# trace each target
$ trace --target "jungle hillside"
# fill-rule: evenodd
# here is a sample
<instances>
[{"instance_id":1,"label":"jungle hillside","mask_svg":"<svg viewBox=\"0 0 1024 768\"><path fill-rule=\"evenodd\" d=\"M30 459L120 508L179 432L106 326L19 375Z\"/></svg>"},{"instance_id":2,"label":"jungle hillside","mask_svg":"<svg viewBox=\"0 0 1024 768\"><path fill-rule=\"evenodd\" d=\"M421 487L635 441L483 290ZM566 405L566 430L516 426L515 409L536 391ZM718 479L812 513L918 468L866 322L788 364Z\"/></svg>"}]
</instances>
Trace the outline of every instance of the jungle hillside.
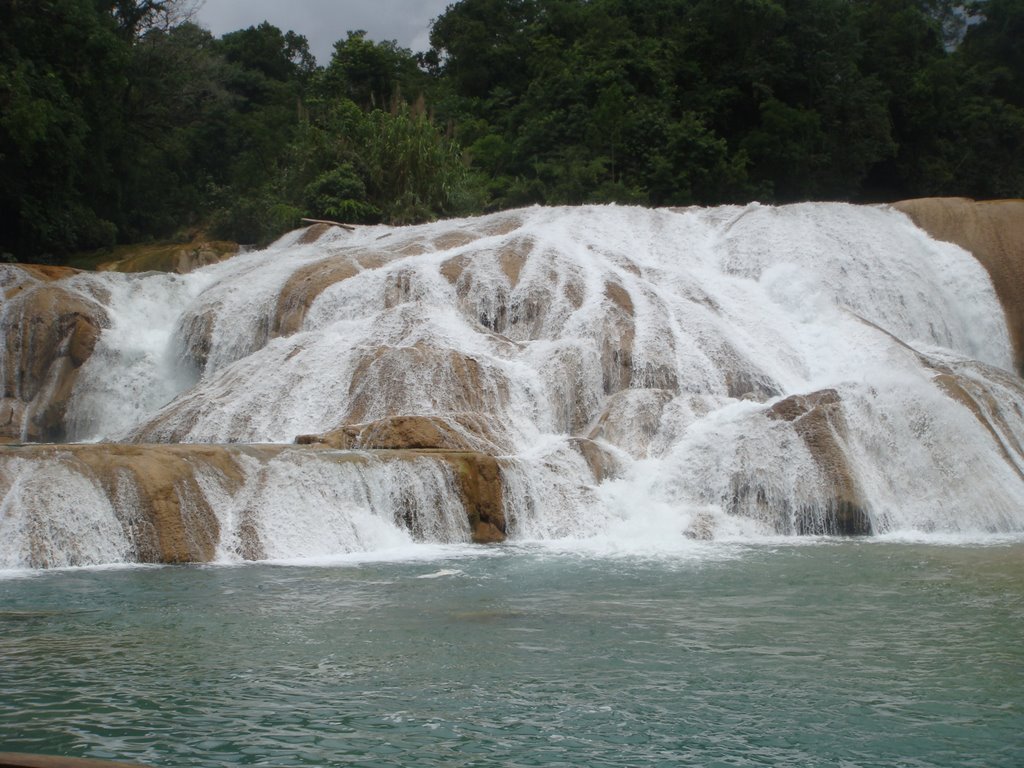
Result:
<instances>
[{"instance_id":1,"label":"jungle hillside","mask_svg":"<svg viewBox=\"0 0 1024 768\"><path fill-rule=\"evenodd\" d=\"M967 5L940 0L461 0L434 21L428 51L415 52L355 30L336 42L329 62L316 63L303 36L265 23L216 37L196 23L180 0L0 0L0 259L60 264L83 252L108 250L118 244L186 240L197 235L259 245L298 225L303 216L352 223L410 223L534 204L623 203L649 206L819 200L879 202L919 196L962 195L983 199L1024 195L1024 0L985 0Z\"/></svg>"}]
</instances>

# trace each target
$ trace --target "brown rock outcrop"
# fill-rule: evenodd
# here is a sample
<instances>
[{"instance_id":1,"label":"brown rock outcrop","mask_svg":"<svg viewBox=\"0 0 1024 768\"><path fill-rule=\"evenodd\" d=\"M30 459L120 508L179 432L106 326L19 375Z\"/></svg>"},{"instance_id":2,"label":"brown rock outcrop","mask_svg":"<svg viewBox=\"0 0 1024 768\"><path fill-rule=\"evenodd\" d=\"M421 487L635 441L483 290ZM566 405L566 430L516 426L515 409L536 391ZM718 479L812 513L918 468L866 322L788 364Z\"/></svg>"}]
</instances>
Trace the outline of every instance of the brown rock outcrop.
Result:
<instances>
[{"instance_id":1,"label":"brown rock outcrop","mask_svg":"<svg viewBox=\"0 0 1024 768\"><path fill-rule=\"evenodd\" d=\"M3 389L0 401L0 438L50 441L63 439L65 433L64 414L79 368L91 356L102 330L108 323L106 313L98 303L64 287L60 282L72 272L31 267L9 282L3 307L0 311L0 335L5 339L0 368Z\"/></svg>"},{"instance_id":2,"label":"brown rock outcrop","mask_svg":"<svg viewBox=\"0 0 1024 768\"><path fill-rule=\"evenodd\" d=\"M332 475L332 465L356 465L368 471L379 463L402 462L415 466L425 460L448 468L451 486L465 512L472 541L484 543L504 540L506 530L501 459L476 451L429 449L381 449L368 452L340 451L324 445L260 445L50 444L42 445L0 446L0 503L10 508L5 514L24 516L20 528L26 537L24 566L39 568L61 565L91 564L85 551L80 551L74 528L63 530L64 521L49 518L54 512L34 498L11 500L19 495L18 482L31 465L45 472L44 493L55 492L66 502L69 477L105 497L114 518L128 549L121 555L128 561L147 563L180 563L212 561L224 535L211 499L235 499L230 548L245 560L267 557L257 502L267 487L266 466L278 460L289 466L310 461ZM423 534L423 511L414 497L397 508L395 523L407 526L414 536ZM96 504L96 500L83 499L81 503ZM211 485L220 490L210 496Z\"/></svg>"},{"instance_id":3,"label":"brown rock outcrop","mask_svg":"<svg viewBox=\"0 0 1024 768\"><path fill-rule=\"evenodd\" d=\"M604 293L607 309L604 315L604 323L601 348L602 382L604 394L609 395L630 388L633 376L633 350L635 339L635 309L633 300L628 291L620 283L608 281L605 285Z\"/></svg>"},{"instance_id":4,"label":"brown rock outcrop","mask_svg":"<svg viewBox=\"0 0 1024 768\"><path fill-rule=\"evenodd\" d=\"M968 198L923 198L896 202L893 207L908 215L916 225L936 239L954 243L971 252L988 272L1005 313L1015 356L1017 372L1024 372L1024 200L975 201Z\"/></svg>"},{"instance_id":5,"label":"brown rock outcrop","mask_svg":"<svg viewBox=\"0 0 1024 768\"><path fill-rule=\"evenodd\" d=\"M122 522L134 545L140 561L168 563L203 562L213 559L220 532L217 518L197 483L196 474L197 465L215 471L224 484L235 491L242 484L243 476L231 453L221 446L147 446L111 445L102 450L92 450L83 446L69 446L77 459L87 465L103 485L112 500L134 496L138 504L122 512Z\"/></svg>"},{"instance_id":6,"label":"brown rock outcrop","mask_svg":"<svg viewBox=\"0 0 1024 768\"><path fill-rule=\"evenodd\" d=\"M97 271L136 272L157 271L184 274L199 268L223 261L236 255L239 251L239 246L235 241L203 240L189 243L120 246L116 248L111 259L98 265Z\"/></svg>"},{"instance_id":7,"label":"brown rock outcrop","mask_svg":"<svg viewBox=\"0 0 1024 768\"><path fill-rule=\"evenodd\" d=\"M142 446L111 444L73 444L24 446L0 448L0 458L60 465L68 472L81 477L104 492L114 510L135 561L149 563L205 562L213 558L219 535L217 518L197 483L197 468L213 473L228 487L235 489L243 482L240 470L227 448L215 446ZM30 567L48 567L57 556L44 532L50 527L45 518L49 510L34 508L28 513L38 520L31 526L39 532L30 535ZM72 564L79 564L75 552L58 553ZM0 475L0 499L11 490Z\"/></svg>"},{"instance_id":8,"label":"brown rock outcrop","mask_svg":"<svg viewBox=\"0 0 1024 768\"><path fill-rule=\"evenodd\" d=\"M818 506L824 509L823 516L808 509L796 509L795 520L798 534L836 534L853 535L870 534L872 529L867 507L845 455L840 441L846 433L846 423L841 409L839 393L834 390L826 389L804 395L793 395L776 403L766 410L765 415L770 419L790 422L807 447L831 492L831 497L820 500Z\"/></svg>"},{"instance_id":9,"label":"brown rock outcrop","mask_svg":"<svg viewBox=\"0 0 1024 768\"><path fill-rule=\"evenodd\" d=\"M520 306L512 307L511 295L519 284L521 274L536 246L532 237L524 236L511 238L500 244L494 253L481 252L457 254L440 264L440 274L455 287L457 296L463 311L489 330L504 335L511 325L528 314ZM485 259L493 259L507 284L491 286L486 293L486 301L480 302L480 297L474 297L474 276L471 265Z\"/></svg>"},{"instance_id":10,"label":"brown rock outcrop","mask_svg":"<svg viewBox=\"0 0 1024 768\"><path fill-rule=\"evenodd\" d=\"M448 412L497 413L509 399L509 385L505 376L475 358L453 349L418 342L409 346L382 346L365 352L354 370L349 388L351 405L345 421L357 423L415 411L423 393L430 392L433 406Z\"/></svg>"},{"instance_id":11,"label":"brown rock outcrop","mask_svg":"<svg viewBox=\"0 0 1024 768\"><path fill-rule=\"evenodd\" d=\"M304 245L316 243L319 239L334 227L326 222L320 222L307 227L303 233L295 243L299 245Z\"/></svg>"},{"instance_id":12,"label":"brown rock outcrop","mask_svg":"<svg viewBox=\"0 0 1024 768\"><path fill-rule=\"evenodd\" d=\"M47 282L61 279L78 274L79 270L64 266L29 264L10 264L3 267L0 277L0 287L5 287L5 298L11 298L14 294L11 290L17 286L22 286L37 281Z\"/></svg>"},{"instance_id":13,"label":"brown rock outcrop","mask_svg":"<svg viewBox=\"0 0 1024 768\"><path fill-rule=\"evenodd\" d=\"M183 358L193 364L197 371L201 372L206 368L213 345L213 338L216 322L216 312L211 308L206 307L200 311L186 313L182 318L179 325Z\"/></svg>"},{"instance_id":14,"label":"brown rock outcrop","mask_svg":"<svg viewBox=\"0 0 1024 768\"><path fill-rule=\"evenodd\" d=\"M595 483L600 483L607 479L615 478L621 475L623 468L621 460L602 444L588 438L580 437L569 438L569 445L574 449L579 452L586 462Z\"/></svg>"},{"instance_id":15,"label":"brown rock outcrop","mask_svg":"<svg viewBox=\"0 0 1024 768\"><path fill-rule=\"evenodd\" d=\"M500 462L495 457L480 453L452 451L440 455L453 467L462 502L468 517L474 543L496 543L504 540L507 533L503 499L503 486Z\"/></svg>"},{"instance_id":16,"label":"brown rock outcrop","mask_svg":"<svg viewBox=\"0 0 1024 768\"><path fill-rule=\"evenodd\" d=\"M603 410L588 434L590 440L603 440L629 453L635 458L646 458L652 440L659 430L664 409L674 396L671 391L660 389L627 389L616 393L605 400Z\"/></svg>"},{"instance_id":17,"label":"brown rock outcrop","mask_svg":"<svg viewBox=\"0 0 1024 768\"><path fill-rule=\"evenodd\" d=\"M408 415L390 417L367 423L349 425L317 435L299 435L294 442L299 444L321 444L343 450L371 450L388 449L474 451L497 452L501 451L487 422L479 413L459 413L444 417Z\"/></svg>"},{"instance_id":18,"label":"brown rock outcrop","mask_svg":"<svg viewBox=\"0 0 1024 768\"><path fill-rule=\"evenodd\" d=\"M943 366L933 366L936 373L932 380L946 395L967 409L989 433L1009 467L1024 480L1024 447L1010 422L1010 418L1020 419L1022 415L1012 398L1000 397L1000 393L993 391L991 383L998 383L1015 394L1017 398L1024 400L1024 382L1002 371L984 365L984 381ZM977 362L973 366L982 367Z\"/></svg>"},{"instance_id":19,"label":"brown rock outcrop","mask_svg":"<svg viewBox=\"0 0 1024 768\"><path fill-rule=\"evenodd\" d=\"M710 541L714 539L716 524L715 518L708 512L701 511L695 514L687 527L684 531L684 536L690 539L698 541Z\"/></svg>"},{"instance_id":20,"label":"brown rock outcrop","mask_svg":"<svg viewBox=\"0 0 1024 768\"><path fill-rule=\"evenodd\" d=\"M277 305L271 327L272 334L276 336L287 336L299 330L307 312L315 299L329 286L352 277L360 271L359 265L351 257L332 257L303 267L295 271L288 280L278 296Z\"/></svg>"},{"instance_id":21,"label":"brown rock outcrop","mask_svg":"<svg viewBox=\"0 0 1024 768\"><path fill-rule=\"evenodd\" d=\"M296 444L328 446L335 449L367 451L378 457L414 459L423 456L430 456L446 462L452 469L462 504L467 514L473 542L490 543L504 541L506 534L500 459L490 454L500 449L485 419L477 413L461 413L442 418L438 416L397 416L362 424L348 425L321 435L301 435L296 438Z\"/></svg>"},{"instance_id":22,"label":"brown rock outcrop","mask_svg":"<svg viewBox=\"0 0 1024 768\"><path fill-rule=\"evenodd\" d=\"M377 268L396 256L384 251L367 250L336 254L302 267L291 275L279 293L274 316L270 325L272 336L286 336L296 332L301 328L306 314L313 303L326 289L335 284L351 278L363 270Z\"/></svg>"}]
</instances>

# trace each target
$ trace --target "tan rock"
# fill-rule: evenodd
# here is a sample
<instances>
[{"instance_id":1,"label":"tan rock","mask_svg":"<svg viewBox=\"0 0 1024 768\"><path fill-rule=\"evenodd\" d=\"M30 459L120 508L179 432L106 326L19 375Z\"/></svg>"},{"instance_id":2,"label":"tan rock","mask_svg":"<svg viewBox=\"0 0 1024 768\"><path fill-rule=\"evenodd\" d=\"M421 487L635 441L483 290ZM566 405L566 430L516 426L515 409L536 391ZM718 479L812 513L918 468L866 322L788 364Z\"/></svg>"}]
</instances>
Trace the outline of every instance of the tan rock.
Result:
<instances>
[{"instance_id":1,"label":"tan rock","mask_svg":"<svg viewBox=\"0 0 1024 768\"><path fill-rule=\"evenodd\" d=\"M345 422L360 423L416 411L422 395L429 392L435 408L440 411L458 413L499 413L508 402L509 385L505 377L473 357L454 350L419 342L413 345L400 347L384 346L365 351L354 370L349 389L350 405Z\"/></svg>"},{"instance_id":2,"label":"tan rock","mask_svg":"<svg viewBox=\"0 0 1024 768\"><path fill-rule=\"evenodd\" d=\"M684 531L684 536L690 539L698 541L710 541L714 539L716 524L715 518L709 512L697 512L693 517L686 529Z\"/></svg>"},{"instance_id":3,"label":"tan rock","mask_svg":"<svg viewBox=\"0 0 1024 768\"><path fill-rule=\"evenodd\" d=\"M534 249L534 240L529 237L514 237L501 243L495 252L460 253L442 262L439 269L442 276L455 287L457 299L466 315L474 318L486 329L499 334L508 332L511 326L538 318L539 308L548 298L517 297L514 307L512 297L514 289L518 286L522 272ZM475 306L473 297L474 275L470 265L487 259L496 259L498 268L508 284L487 292L487 307Z\"/></svg>"},{"instance_id":4,"label":"tan rock","mask_svg":"<svg viewBox=\"0 0 1024 768\"><path fill-rule=\"evenodd\" d=\"M827 389L803 395L793 395L776 403L764 412L771 419L790 422L807 447L831 492L831 497L820 500L825 509L824 519L800 509L796 510L797 534L844 534L851 535L868 534L872 532L867 506L848 461L841 442L847 430L837 390Z\"/></svg>"},{"instance_id":5,"label":"tan rock","mask_svg":"<svg viewBox=\"0 0 1024 768\"><path fill-rule=\"evenodd\" d=\"M462 229L455 229L444 233L434 238L432 242L434 249L439 251L448 250L466 245L479 239L480 235L474 232Z\"/></svg>"},{"instance_id":6,"label":"tan rock","mask_svg":"<svg viewBox=\"0 0 1024 768\"><path fill-rule=\"evenodd\" d=\"M503 484L499 460L488 452L498 450L497 442L487 422L480 414L461 413L442 418L438 416L398 416L367 423L350 425L319 435L303 435L296 438L296 443L303 445L323 445L342 450L370 451L376 456L412 459L425 455L443 460L451 466L462 504L466 512L474 543L491 543L502 541L507 537L503 501Z\"/></svg>"},{"instance_id":7,"label":"tan rock","mask_svg":"<svg viewBox=\"0 0 1024 768\"><path fill-rule=\"evenodd\" d=\"M0 444L19 442L21 437L22 424L26 407L26 403L17 398L5 397L0 400Z\"/></svg>"},{"instance_id":8,"label":"tan rock","mask_svg":"<svg viewBox=\"0 0 1024 768\"><path fill-rule=\"evenodd\" d=\"M0 459L15 458L23 461L60 464L103 490L114 509L136 561L159 563L205 562L213 558L219 535L218 520L198 487L195 474L198 467L218 473L226 485L237 488L243 478L228 449L214 446L146 446L103 444L74 444L70 445L31 445L0 447ZM48 567L50 552L43 540L30 541L34 567ZM7 496L10 487L0 476L0 498ZM42 536L49 527L40 521L34 534ZM43 510L32 510L37 517L47 513Z\"/></svg>"},{"instance_id":9,"label":"tan rock","mask_svg":"<svg viewBox=\"0 0 1024 768\"><path fill-rule=\"evenodd\" d=\"M78 274L80 270L64 266L28 264L4 265L4 270L10 274L7 279L0 279L0 286L4 285L9 281L16 284L25 284L24 278L34 281L49 282L66 278ZM21 273L20 279L15 273ZM11 298L10 294L5 298Z\"/></svg>"},{"instance_id":10,"label":"tan rock","mask_svg":"<svg viewBox=\"0 0 1024 768\"><path fill-rule=\"evenodd\" d=\"M448 259L441 264L440 271L443 276L453 285L458 285L472 260L467 255L458 255ZM460 297L465 299L465 293L468 291L469 285L464 283L460 292ZM467 280L470 275L466 275Z\"/></svg>"},{"instance_id":11,"label":"tan rock","mask_svg":"<svg viewBox=\"0 0 1024 768\"><path fill-rule=\"evenodd\" d=\"M635 308L633 300L626 288L619 283L610 281L605 284L604 294L607 301L607 310L604 315L603 322L601 351L602 383L604 393L610 395L629 388L633 382L633 349L635 341Z\"/></svg>"},{"instance_id":12,"label":"tan rock","mask_svg":"<svg viewBox=\"0 0 1024 768\"><path fill-rule=\"evenodd\" d=\"M487 217L478 223L478 228L481 233L486 236L496 236L509 234L523 226L523 220L518 214L506 212Z\"/></svg>"},{"instance_id":13,"label":"tan rock","mask_svg":"<svg viewBox=\"0 0 1024 768\"><path fill-rule=\"evenodd\" d=\"M321 237L332 229L332 225L325 223L318 223L307 227L303 233L295 243L299 245L303 245L316 243Z\"/></svg>"},{"instance_id":14,"label":"tan rock","mask_svg":"<svg viewBox=\"0 0 1024 768\"><path fill-rule=\"evenodd\" d=\"M64 414L79 369L92 354L101 332L109 322L104 309L94 301L69 290L61 284L63 278L74 272L31 266L16 282L16 288L7 299L0 315L0 335L4 337L3 362L2 400L7 403L0 413L0 435L9 439L60 440L65 435Z\"/></svg>"},{"instance_id":15,"label":"tan rock","mask_svg":"<svg viewBox=\"0 0 1024 768\"><path fill-rule=\"evenodd\" d=\"M453 467L463 505L466 510L472 533L472 540L476 543L496 543L505 540L507 531L504 511L502 475L499 460L486 454L466 452L445 452L442 456Z\"/></svg>"},{"instance_id":16,"label":"tan rock","mask_svg":"<svg viewBox=\"0 0 1024 768\"><path fill-rule=\"evenodd\" d=\"M605 295L611 302L629 316L634 316L634 304L632 298L624 287L619 283L610 281L605 283Z\"/></svg>"},{"instance_id":17,"label":"tan rock","mask_svg":"<svg viewBox=\"0 0 1024 768\"><path fill-rule=\"evenodd\" d=\"M659 389L623 389L605 400L603 410L588 434L590 440L602 440L624 450L635 458L645 458L653 438L659 430L664 409L674 396L671 391Z\"/></svg>"},{"instance_id":18,"label":"tan rock","mask_svg":"<svg viewBox=\"0 0 1024 768\"><path fill-rule=\"evenodd\" d=\"M599 483L607 479L619 477L623 470L622 461L610 450L600 443L588 438L580 437L569 438L569 445L580 453L586 461L595 483Z\"/></svg>"},{"instance_id":19,"label":"tan rock","mask_svg":"<svg viewBox=\"0 0 1024 768\"><path fill-rule=\"evenodd\" d=\"M296 438L297 444L322 444L343 450L373 450L386 449L443 450L501 452L497 442L486 419L478 413L457 413L445 417L408 415L390 417L367 423L349 425L318 435L303 435Z\"/></svg>"},{"instance_id":20,"label":"tan rock","mask_svg":"<svg viewBox=\"0 0 1024 768\"><path fill-rule=\"evenodd\" d=\"M300 268L291 275L279 293L275 311L270 327L272 336L288 336L300 330L307 312L317 298L330 286L351 278L363 270L380 267L396 255L383 251L365 250L335 254Z\"/></svg>"},{"instance_id":21,"label":"tan rock","mask_svg":"<svg viewBox=\"0 0 1024 768\"><path fill-rule=\"evenodd\" d=\"M514 288L518 285L521 273L527 261L535 246L534 238L528 237L517 237L503 243L498 252L499 263L502 271L509 281L510 288Z\"/></svg>"},{"instance_id":22,"label":"tan rock","mask_svg":"<svg viewBox=\"0 0 1024 768\"><path fill-rule=\"evenodd\" d=\"M208 306L200 310L186 313L182 318L179 325L184 355L185 359L191 362L200 373L205 369L212 349L214 332L217 318L216 311Z\"/></svg>"},{"instance_id":23,"label":"tan rock","mask_svg":"<svg viewBox=\"0 0 1024 768\"><path fill-rule=\"evenodd\" d=\"M110 445L100 451L74 446L76 458L89 466L113 499L125 498L125 484L132 486L130 493L137 501L137 505L123 511L122 521L130 531L140 560L144 562L180 563L189 562L205 562L213 559L220 532L217 518L197 484L195 470L197 465L216 470L226 483L235 489L242 484L242 474L230 453L221 446L152 446Z\"/></svg>"},{"instance_id":24,"label":"tan rock","mask_svg":"<svg viewBox=\"0 0 1024 768\"><path fill-rule=\"evenodd\" d=\"M112 507L131 550L128 556L136 562L169 563L207 562L214 558L222 534L218 519L200 482L200 476L216 483L229 496L236 495L246 482L242 460L262 466L281 457L293 462L308 457L321 462L367 465L371 462L441 462L451 470L452 486L464 508L473 541L484 543L504 540L506 531L501 460L477 451L425 449L377 450L370 452L344 452L322 445L210 445L50 444L46 445L0 445L0 503L4 503L26 461L61 466L103 492ZM259 518L254 509L244 506L236 514L234 529L241 557L252 560L265 557ZM54 564L52 548L45 540L50 527L45 508L31 509L30 567L47 567ZM410 510L403 521L415 535L418 523ZM74 542L63 541L63 546L74 546ZM21 468L7 473L7 467Z\"/></svg>"},{"instance_id":25,"label":"tan rock","mask_svg":"<svg viewBox=\"0 0 1024 768\"><path fill-rule=\"evenodd\" d=\"M954 243L971 252L989 273L1005 313L1015 356L1017 372L1024 371L1024 200L975 201L968 198L923 198L896 202L893 207L905 213L933 238Z\"/></svg>"},{"instance_id":26,"label":"tan rock","mask_svg":"<svg viewBox=\"0 0 1024 768\"><path fill-rule=\"evenodd\" d=\"M989 382L996 382L1017 393L1024 400L1024 382L985 365L985 379L981 380L947 368L936 367L936 374L932 380L946 395L969 410L990 435L1009 467L1024 480L1024 473L1020 468L1024 461L1024 446L1009 421L1011 416L1021 417L1020 413L1007 413L1018 406L1012 401L1006 402L990 387Z\"/></svg>"},{"instance_id":27,"label":"tan rock","mask_svg":"<svg viewBox=\"0 0 1024 768\"><path fill-rule=\"evenodd\" d=\"M308 265L297 270L291 275L279 294L275 312L271 325L271 333L275 336L286 336L297 332L301 327L306 314L315 299L329 286L352 277L360 271L359 265L349 256L334 256Z\"/></svg>"}]
</instances>

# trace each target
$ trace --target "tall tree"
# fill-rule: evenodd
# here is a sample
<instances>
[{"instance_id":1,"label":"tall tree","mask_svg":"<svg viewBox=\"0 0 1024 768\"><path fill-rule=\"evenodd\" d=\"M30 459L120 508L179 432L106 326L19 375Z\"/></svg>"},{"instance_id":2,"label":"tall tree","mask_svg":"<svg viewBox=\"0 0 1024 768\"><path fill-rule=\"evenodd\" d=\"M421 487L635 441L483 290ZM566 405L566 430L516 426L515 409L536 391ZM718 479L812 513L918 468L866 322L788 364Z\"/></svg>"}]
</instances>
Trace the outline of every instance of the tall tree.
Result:
<instances>
[{"instance_id":1,"label":"tall tree","mask_svg":"<svg viewBox=\"0 0 1024 768\"><path fill-rule=\"evenodd\" d=\"M320 79L318 91L322 98L348 98L364 109L387 108L394 102L403 98L415 100L421 96L427 85L426 75L420 70L416 57L407 49L402 48L393 41L376 43L367 39L365 31L349 31L346 38L335 43L332 57Z\"/></svg>"},{"instance_id":2,"label":"tall tree","mask_svg":"<svg viewBox=\"0 0 1024 768\"><path fill-rule=\"evenodd\" d=\"M45 3L11 0L0 4L0 246L20 257L59 254L70 249L112 243L116 233L110 212L116 207L118 181L113 173L112 156L123 132L119 101L125 85L128 44L119 34L113 18L90 0L55 0Z\"/></svg>"}]
</instances>

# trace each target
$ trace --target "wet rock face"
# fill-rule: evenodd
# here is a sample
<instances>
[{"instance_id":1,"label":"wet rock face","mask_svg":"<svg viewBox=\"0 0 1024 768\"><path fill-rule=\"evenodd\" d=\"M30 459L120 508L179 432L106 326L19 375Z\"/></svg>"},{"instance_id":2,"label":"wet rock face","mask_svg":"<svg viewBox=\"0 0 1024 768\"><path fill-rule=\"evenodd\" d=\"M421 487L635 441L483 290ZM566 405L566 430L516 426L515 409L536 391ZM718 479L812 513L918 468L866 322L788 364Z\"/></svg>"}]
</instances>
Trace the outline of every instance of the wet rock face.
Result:
<instances>
[{"instance_id":1,"label":"wet rock face","mask_svg":"<svg viewBox=\"0 0 1024 768\"><path fill-rule=\"evenodd\" d=\"M276 336L285 336L293 334L301 329L307 313L314 302L324 291L336 284L352 278L364 270L379 267L398 255L384 251L366 250L358 253L343 253L334 255L307 265L295 271L282 288L278 296L274 315L271 321L271 335Z\"/></svg>"},{"instance_id":2,"label":"wet rock face","mask_svg":"<svg viewBox=\"0 0 1024 768\"><path fill-rule=\"evenodd\" d=\"M297 444L322 444L342 450L377 450L381 449L400 450L499 451L498 446L487 421L480 413L463 413L447 416L395 416L367 423L349 425L318 435L303 435L296 438Z\"/></svg>"},{"instance_id":3,"label":"wet rock face","mask_svg":"<svg viewBox=\"0 0 1024 768\"><path fill-rule=\"evenodd\" d=\"M1024 382L1004 372L974 363L957 370L946 366L933 364L934 376L932 382L955 402L966 408L985 430L989 433L1007 465L1024 480L1024 444L1012 423L1024 415L1016 403L1006 396L1006 392L1020 392L1024 387ZM984 379L976 374L983 368Z\"/></svg>"},{"instance_id":4,"label":"wet rock face","mask_svg":"<svg viewBox=\"0 0 1024 768\"><path fill-rule=\"evenodd\" d=\"M769 419L789 422L805 443L832 492L832 497L820 500L824 512L796 509L795 516L796 533L816 535L863 535L872 533L871 523L866 503L859 489L842 443L847 431L839 394L836 390L826 389L804 395L792 395L767 408L766 415Z\"/></svg>"},{"instance_id":5,"label":"wet rock face","mask_svg":"<svg viewBox=\"0 0 1024 768\"><path fill-rule=\"evenodd\" d=\"M5 299L0 315L0 335L4 340L0 369L3 389L0 405L0 440L60 441L65 435L64 415L79 369L92 354L101 332L108 322L105 311L98 303L66 288L61 282L75 271L58 268L26 268L7 266L4 284Z\"/></svg>"},{"instance_id":6,"label":"wet rock face","mask_svg":"<svg viewBox=\"0 0 1024 768\"><path fill-rule=\"evenodd\" d=\"M500 406L508 401L508 383L500 371L467 354L430 343L419 341L409 346L382 346L364 352L356 364L349 387L349 406L345 419L354 422L372 420L375 415L396 415L415 409L415 403L435 392L434 399L443 402L457 412L494 414L500 411Z\"/></svg>"},{"instance_id":7,"label":"wet rock face","mask_svg":"<svg viewBox=\"0 0 1024 768\"><path fill-rule=\"evenodd\" d=\"M935 239L955 243L974 255L989 273L997 295L1004 309L1014 349L1018 373L1024 373L1024 200L975 201L968 198L923 198L896 202L893 207L908 215L914 223Z\"/></svg>"},{"instance_id":8,"label":"wet rock face","mask_svg":"<svg viewBox=\"0 0 1024 768\"><path fill-rule=\"evenodd\" d=\"M460 495L469 520L473 542L478 543L496 543L505 540L507 531L504 509L502 473L499 460L486 454L469 452L448 452L442 455L455 471Z\"/></svg>"},{"instance_id":9,"label":"wet rock face","mask_svg":"<svg viewBox=\"0 0 1024 768\"><path fill-rule=\"evenodd\" d=\"M506 536L501 459L474 451L427 449L340 451L322 444L226 446L98 444L0 446L0 533L6 544L0 567L50 567L84 565L115 561L166 564L208 562L220 557L254 560L273 556L281 533L279 526L304 528L306 536L350 535L349 523L333 531L325 530L347 515L378 515L381 525L403 526L415 540L501 542ZM284 517L268 520L267 505L278 505L283 492L292 502ZM428 479L435 479L435 487L423 489ZM282 490L282 478L293 484ZM383 508L373 509L375 499Z\"/></svg>"},{"instance_id":10,"label":"wet rock face","mask_svg":"<svg viewBox=\"0 0 1024 768\"><path fill-rule=\"evenodd\" d=\"M43 474L37 479L30 469L25 481L29 488L14 488L10 472L0 472L0 496L8 505L7 526L17 523L20 530L7 533L23 540L25 566L38 567L92 564L94 555L86 550L89 534L97 528L107 528L106 542L122 550L118 553L128 561L147 563L178 563L212 561L220 533L218 521L197 480L199 470L214 474L228 487L237 490L242 476L230 453L222 447L140 446L105 444L26 446L0 448L0 465L17 468L19 463L32 462L32 470ZM59 520L49 517L45 508L52 503L46 485L47 477L82 486L83 492ZM19 494L29 497L19 501Z\"/></svg>"},{"instance_id":11,"label":"wet rock face","mask_svg":"<svg viewBox=\"0 0 1024 768\"><path fill-rule=\"evenodd\" d=\"M617 393L606 399L604 408L588 434L590 440L601 440L628 452L636 458L646 457L655 436L658 432L665 407L673 398L672 391L655 389L629 389Z\"/></svg>"},{"instance_id":12,"label":"wet rock face","mask_svg":"<svg viewBox=\"0 0 1024 768\"><path fill-rule=\"evenodd\" d=\"M480 544L504 541L507 531L504 509L501 463L492 453L500 450L485 418L477 413L462 413L447 417L427 416L398 416L367 423L350 425L319 435L302 435L295 438L298 445L325 446L340 450L355 450L390 459L397 457L409 460L429 455L443 461L450 466L460 501L468 517L472 540Z\"/></svg>"}]
</instances>

